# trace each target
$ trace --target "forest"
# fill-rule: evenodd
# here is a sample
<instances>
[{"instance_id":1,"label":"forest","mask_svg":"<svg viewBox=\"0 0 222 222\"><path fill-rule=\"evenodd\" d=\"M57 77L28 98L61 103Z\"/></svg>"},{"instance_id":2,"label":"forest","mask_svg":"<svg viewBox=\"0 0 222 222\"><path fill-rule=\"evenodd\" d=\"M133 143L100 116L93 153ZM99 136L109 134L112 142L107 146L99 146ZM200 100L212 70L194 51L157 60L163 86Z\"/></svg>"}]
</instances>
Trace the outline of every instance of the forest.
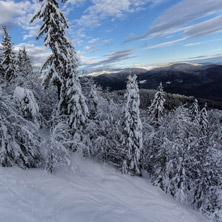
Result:
<instances>
[{"instance_id":1,"label":"forest","mask_svg":"<svg viewBox=\"0 0 222 222\"><path fill-rule=\"evenodd\" d=\"M207 104L201 106L195 98L186 103L178 103L174 106L166 105L166 94L161 82L154 95L149 102L149 106L145 106L143 102L146 98L140 99L140 91L138 87L137 76L132 73L128 78L123 97L117 93L103 90L90 78L85 78L78 75L78 62L75 49L66 34L68 23L63 13L59 8L58 0L46 0L31 21L41 19L41 27L35 39L43 38L45 46L51 49L51 55L43 65L40 72L34 72L29 56L25 48L20 49L18 53L14 52L11 38L6 26L3 26L2 52L0 52L0 166L5 167L17 166L23 169L36 168L43 168L49 173L54 173L63 166L69 165L71 153L76 152L85 157L104 164L108 164L125 174L142 177L148 176L154 186L158 186L166 193L172 196L181 203L188 205L207 216L214 221L222 221L222 110L208 109ZM179 95L171 97L177 101Z\"/></svg>"}]
</instances>

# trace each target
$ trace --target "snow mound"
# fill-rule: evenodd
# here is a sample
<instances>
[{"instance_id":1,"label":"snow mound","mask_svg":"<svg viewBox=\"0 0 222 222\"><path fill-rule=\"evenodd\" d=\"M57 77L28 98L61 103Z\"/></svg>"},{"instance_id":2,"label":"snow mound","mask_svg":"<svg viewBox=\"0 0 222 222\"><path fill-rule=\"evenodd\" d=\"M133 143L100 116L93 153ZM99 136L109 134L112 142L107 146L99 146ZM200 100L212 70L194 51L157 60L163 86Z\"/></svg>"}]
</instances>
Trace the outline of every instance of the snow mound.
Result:
<instances>
[{"instance_id":1,"label":"snow mound","mask_svg":"<svg viewBox=\"0 0 222 222\"><path fill-rule=\"evenodd\" d=\"M192 222L202 222L207 221L199 213L180 205L171 198L142 178L128 176L120 173L109 167L94 163L88 160L82 159L78 156L74 156L72 170L64 170L59 172L55 175L49 174L39 169L28 170L24 171L18 168L0 168L0 221L5 222L103 222Z\"/></svg>"}]
</instances>

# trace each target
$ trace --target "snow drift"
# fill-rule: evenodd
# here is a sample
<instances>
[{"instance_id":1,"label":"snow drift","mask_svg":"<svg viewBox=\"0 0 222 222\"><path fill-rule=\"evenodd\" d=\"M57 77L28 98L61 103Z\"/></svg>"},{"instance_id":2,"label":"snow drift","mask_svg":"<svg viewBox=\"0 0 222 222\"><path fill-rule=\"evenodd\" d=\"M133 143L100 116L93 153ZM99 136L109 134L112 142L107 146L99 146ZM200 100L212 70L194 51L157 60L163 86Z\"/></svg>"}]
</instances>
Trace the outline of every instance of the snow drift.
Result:
<instances>
[{"instance_id":1,"label":"snow drift","mask_svg":"<svg viewBox=\"0 0 222 222\"><path fill-rule=\"evenodd\" d=\"M205 218L198 213L177 203L170 197L166 195L159 189L153 186L146 180L142 178L123 175L110 167L104 166L74 155L72 163L72 169L64 169L55 175L49 174L40 169L22 170L18 168L0 168L0 222L7 222L75 222L161 222L205 222Z\"/></svg>"}]
</instances>

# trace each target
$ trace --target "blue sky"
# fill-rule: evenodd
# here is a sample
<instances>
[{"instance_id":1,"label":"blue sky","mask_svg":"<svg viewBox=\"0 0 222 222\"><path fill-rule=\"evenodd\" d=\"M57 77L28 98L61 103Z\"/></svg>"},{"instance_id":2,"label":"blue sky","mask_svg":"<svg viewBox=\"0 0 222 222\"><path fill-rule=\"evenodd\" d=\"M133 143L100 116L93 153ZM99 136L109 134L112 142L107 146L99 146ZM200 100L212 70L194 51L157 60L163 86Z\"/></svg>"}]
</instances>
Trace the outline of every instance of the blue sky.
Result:
<instances>
[{"instance_id":1,"label":"blue sky","mask_svg":"<svg viewBox=\"0 0 222 222\"><path fill-rule=\"evenodd\" d=\"M70 27L67 33L75 46L79 59L79 67L86 72L92 72L130 67L146 67L153 65L164 63L184 61L191 61L203 59L208 60L215 58L222 58L222 0L113 0L69 0L64 4L59 5L63 10L70 23ZM50 50L44 47L42 40L35 41L35 36L41 23L37 21L33 24L28 24L34 12L40 7L41 3L35 0L16 1L10 0L0 1L0 25L5 24L8 26L8 31L11 35L16 51L20 47L25 46L30 54L35 65L40 65L46 58L50 54Z\"/></svg>"}]
</instances>

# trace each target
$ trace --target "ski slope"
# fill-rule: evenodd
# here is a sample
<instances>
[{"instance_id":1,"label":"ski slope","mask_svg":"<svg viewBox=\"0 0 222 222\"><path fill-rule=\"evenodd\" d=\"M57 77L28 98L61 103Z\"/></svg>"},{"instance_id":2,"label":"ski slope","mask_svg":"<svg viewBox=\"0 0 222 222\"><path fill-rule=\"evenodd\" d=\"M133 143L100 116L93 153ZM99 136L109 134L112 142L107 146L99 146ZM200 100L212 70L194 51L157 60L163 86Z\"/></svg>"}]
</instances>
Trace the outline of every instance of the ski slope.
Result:
<instances>
[{"instance_id":1,"label":"ski slope","mask_svg":"<svg viewBox=\"0 0 222 222\"><path fill-rule=\"evenodd\" d=\"M73 158L72 169L65 169L53 175L39 169L23 170L15 167L11 168L4 168L0 167L0 222L203 222L207 220L197 212L179 204L170 197L157 188L152 186L146 179L124 175L109 167L75 156Z\"/></svg>"}]
</instances>

